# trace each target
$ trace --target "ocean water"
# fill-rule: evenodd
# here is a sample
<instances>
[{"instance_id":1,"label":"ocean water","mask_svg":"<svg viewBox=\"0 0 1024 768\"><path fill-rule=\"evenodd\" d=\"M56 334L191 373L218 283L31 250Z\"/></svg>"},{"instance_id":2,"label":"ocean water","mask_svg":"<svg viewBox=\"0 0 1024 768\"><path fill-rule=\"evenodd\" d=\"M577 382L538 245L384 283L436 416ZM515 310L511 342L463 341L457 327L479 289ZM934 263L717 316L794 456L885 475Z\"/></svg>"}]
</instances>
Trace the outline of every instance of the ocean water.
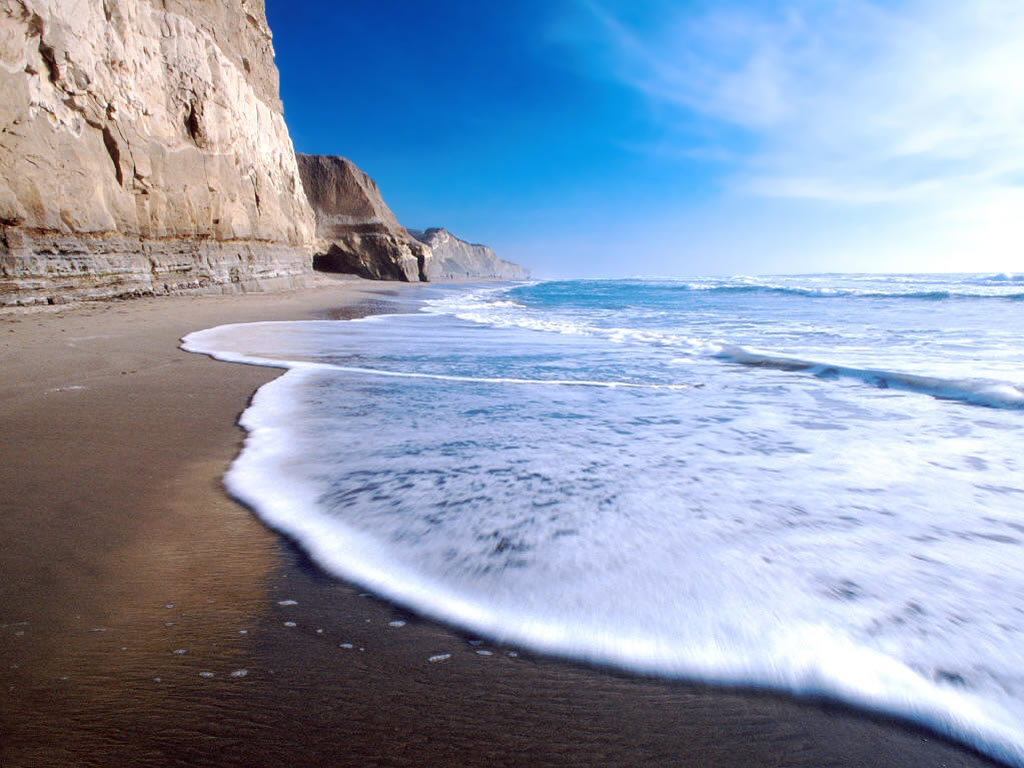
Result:
<instances>
[{"instance_id":1,"label":"ocean water","mask_svg":"<svg viewBox=\"0 0 1024 768\"><path fill-rule=\"evenodd\" d=\"M297 540L323 568L430 616L507 643L638 672L824 696L918 722L1015 766L1024 764L1024 278L1011 275L813 275L692 280L634 279L428 288L414 311L355 320L233 325L192 333L182 346L223 359L289 369L257 392L242 421L249 439L226 477L227 487L269 524Z\"/></svg>"}]
</instances>

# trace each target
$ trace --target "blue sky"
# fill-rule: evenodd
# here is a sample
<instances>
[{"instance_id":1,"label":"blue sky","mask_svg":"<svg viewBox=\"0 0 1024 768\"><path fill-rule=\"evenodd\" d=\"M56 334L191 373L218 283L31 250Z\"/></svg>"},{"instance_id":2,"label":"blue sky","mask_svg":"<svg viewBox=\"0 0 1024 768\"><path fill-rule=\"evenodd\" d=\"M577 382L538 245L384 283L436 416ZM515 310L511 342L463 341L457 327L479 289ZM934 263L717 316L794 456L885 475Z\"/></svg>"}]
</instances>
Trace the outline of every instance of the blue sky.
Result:
<instances>
[{"instance_id":1,"label":"blue sky","mask_svg":"<svg viewBox=\"0 0 1024 768\"><path fill-rule=\"evenodd\" d=\"M518 0L512 3L399 0L344 2L267 0L288 123L297 151L348 156L374 178L401 222L410 227L444 226L465 239L489 244L503 257L529 265L542 276L702 275L827 271L1024 271L1024 4L1016 0L962 0L742 2L614 2L610 0Z\"/></svg>"}]
</instances>

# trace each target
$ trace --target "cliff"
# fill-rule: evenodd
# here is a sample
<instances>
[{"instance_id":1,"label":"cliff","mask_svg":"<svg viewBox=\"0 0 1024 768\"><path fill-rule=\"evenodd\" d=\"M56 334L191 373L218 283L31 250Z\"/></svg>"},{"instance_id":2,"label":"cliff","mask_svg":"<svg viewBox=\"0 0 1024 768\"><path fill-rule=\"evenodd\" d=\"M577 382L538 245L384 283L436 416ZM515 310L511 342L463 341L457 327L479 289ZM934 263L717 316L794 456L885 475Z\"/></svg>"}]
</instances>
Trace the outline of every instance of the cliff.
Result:
<instances>
[{"instance_id":1,"label":"cliff","mask_svg":"<svg viewBox=\"0 0 1024 768\"><path fill-rule=\"evenodd\" d=\"M530 277L529 271L518 265L498 258L490 248L483 245L471 244L458 238L442 228L431 228L424 231L410 230L410 234L431 248L432 256L427 265L427 275L431 280L486 278L510 280L524 280Z\"/></svg>"},{"instance_id":2,"label":"cliff","mask_svg":"<svg viewBox=\"0 0 1024 768\"><path fill-rule=\"evenodd\" d=\"M407 233L384 202L374 181L347 159L341 157L298 154L297 159L303 186L315 213L316 237L313 263L317 270L351 273L374 279L393 279L409 281L426 280L431 251Z\"/></svg>"},{"instance_id":3,"label":"cliff","mask_svg":"<svg viewBox=\"0 0 1024 768\"><path fill-rule=\"evenodd\" d=\"M0 6L0 305L178 292L259 290L300 285L309 272L308 253L314 234L314 217L301 186L292 145L282 114L271 38L261 0L86 0L72 3L38 0L5 0Z\"/></svg>"}]
</instances>

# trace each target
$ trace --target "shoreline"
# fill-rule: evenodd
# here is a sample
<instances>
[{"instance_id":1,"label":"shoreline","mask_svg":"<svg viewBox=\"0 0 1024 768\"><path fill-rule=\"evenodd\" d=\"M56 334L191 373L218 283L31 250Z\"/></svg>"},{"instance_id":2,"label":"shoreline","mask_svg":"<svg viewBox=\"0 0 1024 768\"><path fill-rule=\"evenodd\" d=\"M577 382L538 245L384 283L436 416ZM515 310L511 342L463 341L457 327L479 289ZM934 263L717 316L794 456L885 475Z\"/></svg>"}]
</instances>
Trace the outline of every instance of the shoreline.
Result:
<instances>
[{"instance_id":1,"label":"shoreline","mask_svg":"<svg viewBox=\"0 0 1024 768\"><path fill-rule=\"evenodd\" d=\"M281 374L280 370L220 362L178 349L177 340L190 331L237 321L354 317L382 310L381 293L393 298L413 284L321 279L319 287L298 293L156 298L0 314L0 347L4 358L0 504L0 764L15 766L67 764L188 765L421 765L662 764L735 766L788 765L992 766L996 763L928 732L842 706L773 694L638 677L494 646L411 614L321 573L302 553L225 494L220 479L245 438L236 419L256 388Z\"/></svg>"}]
</instances>

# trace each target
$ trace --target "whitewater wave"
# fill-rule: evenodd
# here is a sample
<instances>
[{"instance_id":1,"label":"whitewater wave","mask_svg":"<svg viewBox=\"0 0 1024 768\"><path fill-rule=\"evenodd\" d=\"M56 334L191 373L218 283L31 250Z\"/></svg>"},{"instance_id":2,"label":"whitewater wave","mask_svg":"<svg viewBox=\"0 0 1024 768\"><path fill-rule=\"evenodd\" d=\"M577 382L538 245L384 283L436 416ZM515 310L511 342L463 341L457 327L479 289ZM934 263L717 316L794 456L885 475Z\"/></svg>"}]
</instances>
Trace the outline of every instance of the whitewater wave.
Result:
<instances>
[{"instance_id":1,"label":"whitewater wave","mask_svg":"<svg viewBox=\"0 0 1024 768\"><path fill-rule=\"evenodd\" d=\"M974 279L981 284L994 284L1017 283L1024 283L1024 273L1005 273L1005 272Z\"/></svg>"},{"instance_id":2,"label":"whitewater wave","mask_svg":"<svg viewBox=\"0 0 1024 768\"><path fill-rule=\"evenodd\" d=\"M848 378L857 379L876 387L902 390L930 395L942 399L957 400L983 406L999 408L1024 408L1024 386L1010 382L987 379L954 379L884 370L852 367L779 355L747 349L741 346L730 345L722 348L716 355L721 358L752 367L772 368L787 371L805 371L821 378Z\"/></svg>"},{"instance_id":3,"label":"whitewater wave","mask_svg":"<svg viewBox=\"0 0 1024 768\"><path fill-rule=\"evenodd\" d=\"M705 340L679 333L623 327L604 327L564 318L546 318L535 315L497 315L489 311L475 312L460 312L455 315L458 319L499 328L515 328L574 336L586 336L596 338L603 338L616 343L637 343L651 346L675 348L685 348L694 352L714 352L720 348L720 342Z\"/></svg>"},{"instance_id":4,"label":"whitewater wave","mask_svg":"<svg viewBox=\"0 0 1024 768\"><path fill-rule=\"evenodd\" d=\"M931 301L996 299L1006 301L1024 301L1024 293L1020 290L1024 275L1003 273L989 276L963 276L955 280L931 280L918 276L907 276L903 280L881 279L874 275L842 276L840 280L833 276L797 276L761 277L741 276L687 280L661 278L608 281L553 281L543 284L544 289L557 297L563 288L570 293L582 283L591 284L596 294L603 296L615 286L631 285L669 294L697 293L707 295L770 295L828 299L850 298Z\"/></svg>"},{"instance_id":5,"label":"whitewater wave","mask_svg":"<svg viewBox=\"0 0 1024 768\"><path fill-rule=\"evenodd\" d=\"M493 302L481 297L470 297L443 306L444 311L451 312L459 319L498 328L512 328L574 336L584 336L606 339L611 342L681 350L688 355L725 360L749 366L790 371L805 371L822 378L846 378L857 379L872 386L929 395L941 399L956 400L975 405L999 408L1024 408L1024 385L990 378L946 377L877 368L861 367L812 360L770 352L754 350L719 339L702 339L674 331L618 327L603 327L570 317L547 316L537 313L519 311L525 308L516 302ZM676 357L672 363L691 362L691 357ZM501 311L514 306L515 312Z\"/></svg>"},{"instance_id":6,"label":"whitewater wave","mask_svg":"<svg viewBox=\"0 0 1024 768\"><path fill-rule=\"evenodd\" d=\"M494 328L519 329L571 336L583 336L606 339L618 343L633 343L674 348L685 348L695 353L699 352L712 353L720 349L721 343L713 340L706 340L676 332L668 332L651 329L596 325L581 318L563 315L539 313L518 302L494 300L482 295L472 295L443 300L427 302L426 310L432 313L450 315L460 320Z\"/></svg>"},{"instance_id":7,"label":"whitewater wave","mask_svg":"<svg viewBox=\"0 0 1024 768\"><path fill-rule=\"evenodd\" d=\"M1024 293L988 292L984 293L968 290L932 290L902 289L884 290L790 286L768 283L745 283L721 285L694 283L687 283L676 286L679 291L700 291L712 294L757 294L791 296L810 298L853 298L902 299L926 301L939 301L955 299L995 299L1015 301L1024 300Z\"/></svg>"}]
</instances>

